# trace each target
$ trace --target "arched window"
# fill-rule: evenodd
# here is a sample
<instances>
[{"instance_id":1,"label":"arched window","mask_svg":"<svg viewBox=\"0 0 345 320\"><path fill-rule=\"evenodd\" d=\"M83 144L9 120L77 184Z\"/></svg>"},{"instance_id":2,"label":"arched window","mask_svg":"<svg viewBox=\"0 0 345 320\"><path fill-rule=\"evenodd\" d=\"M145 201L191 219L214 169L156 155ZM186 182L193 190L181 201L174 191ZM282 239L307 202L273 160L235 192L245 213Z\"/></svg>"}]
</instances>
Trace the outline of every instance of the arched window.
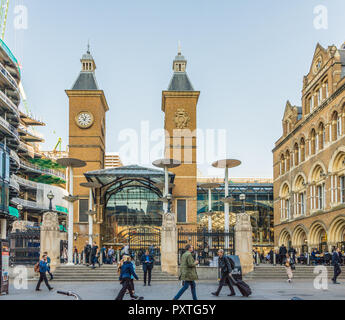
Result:
<instances>
[{"instance_id":1,"label":"arched window","mask_svg":"<svg viewBox=\"0 0 345 320\"><path fill-rule=\"evenodd\" d=\"M313 129L311 130L310 139L310 149L309 153L312 155L314 155L316 151L316 134L315 129Z\"/></svg>"},{"instance_id":2,"label":"arched window","mask_svg":"<svg viewBox=\"0 0 345 320\"><path fill-rule=\"evenodd\" d=\"M285 183L282 188L281 191L280 197L281 199L281 220L290 219L290 191L289 187L287 183Z\"/></svg>"},{"instance_id":3,"label":"arched window","mask_svg":"<svg viewBox=\"0 0 345 320\"><path fill-rule=\"evenodd\" d=\"M285 174L286 170L285 165L285 159L284 154L282 154L280 160L280 173L281 175Z\"/></svg>"},{"instance_id":4,"label":"arched window","mask_svg":"<svg viewBox=\"0 0 345 320\"><path fill-rule=\"evenodd\" d=\"M309 187L311 188L310 192L311 196L310 198L311 202L311 206L310 206L312 209L323 210L325 209L325 182L326 174L320 165L317 165L314 169L312 173L312 185Z\"/></svg>"},{"instance_id":5,"label":"arched window","mask_svg":"<svg viewBox=\"0 0 345 320\"><path fill-rule=\"evenodd\" d=\"M290 153L288 149L286 152L286 167L285 165L286 169L286 172L290 170Z\"/></svg>"},{"instance_id":6,"label":"arched window","mask_svg":"<svg viewBox=\"0 0 345 320\"><path fill-rule=\"evenodd\" d=\"M339 125L340 125L338 113L335 110L332 115L331 128L331 141L334 141L338 139L339 134L338 134L340 131Z\"/></svg>"},{"instance_id":7,"label":"arched window","mask_svg":"<svg viewBox=\"0 0 345 320\"><path fill-rule=\"evenodd\" d=\"M305 215L306 209L306 185L305 180L302 175L299 175L297 179L296 180L294 188L294 211L297 216L304 215Z\"/></svg>"},{"instance_id":8,"label":"arched window","mask_svg":"<svg viewBox=\"0 0 345 320\"><path fill-rule=\"evenodd\" d=\"M294 165L297 166L300 162L300 150L298 144L299 143L295 143L294 148Z\"/></svg>"},{"instance_id":9,"label":"arched window","mask_svg":"<svg viewBox=\"0 0 345 320\"><path fill-rule=\"evenodd\" d=\"M323 123L322 122L319 124L318 131L318 149L321 150L324 148L325 140L325 128Z\"/></svg>"},{"instance_id":10,"label":"arched window","mask_svg":"<svg viewBox=\"0 0 345 320\"><path fill-rule=\"evenodd\" d=\"M300 161L298 162L302 162L305 161L305 142L304 138L301 138L300 143L300 153L299 151L300 157Z\"/></svg>"}]
</instances>

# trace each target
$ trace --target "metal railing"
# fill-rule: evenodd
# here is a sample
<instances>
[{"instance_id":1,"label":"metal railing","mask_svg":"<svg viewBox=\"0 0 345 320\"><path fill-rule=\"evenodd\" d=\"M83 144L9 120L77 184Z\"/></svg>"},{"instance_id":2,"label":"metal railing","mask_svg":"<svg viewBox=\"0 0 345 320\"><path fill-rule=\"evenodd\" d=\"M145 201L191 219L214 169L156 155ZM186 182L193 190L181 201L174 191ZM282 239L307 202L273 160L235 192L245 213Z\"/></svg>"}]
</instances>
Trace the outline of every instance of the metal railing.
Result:
<instances>
[{"instance_id":1,"label":"metal railing","mask_svg":"<svg viewBox=\"0 0 345 320\"><path fill-rule=\"evenodd\" d=\"M16 175L12 175L13 179L18 183L21 185L23 185L27 187L31 187L33 189L37 189L37 183L20 177Z\"/></svg>"},{"instance_id":2,"label":"metal railing","mask_svg":"<svg viewBox=\"0 0 345 320\"><path fill-rule=\"evenodd\" d=\"M20 189L19 183L12 177L14 176L11 176L10 179L10 187L12 187L14 189L19 191Z\"/></svg>"},{"instance_id":3,"label":"metal railing","mask_svg":"<svg viewBox=\"0 0 345 320\"><path fill-rule=\"evenodd\" d=\"M35 152L33 147L26 144L22 141L20 141L19 146L22 149L26 150L33 155Z\"/></svg>"},{"instance_id":4,"label":"metal railing","mask_svg":"<svg viewBox=\"0 0 345 320\"><path fill-rule=\"evenodd\" d=\"M19 167L20 165L20 159L16 152L14 150L10 150L10 157L16 162Z\"/></svg>"},{"instance_id":5,"label":"metal railing","mask_svg":"<svg viewBox=\"0 0 345 320\"><path fill-rule=\"evenodd\" d=\"M55 176L65 180L65 174L59 171L47 168L45 168L38 166L26 161L22 160L21 161L21 166L33 171L37 171L36 172Z\"/></svg>"},{"instance_id":6,"label":"metal railing","mask_svg":"<svg viewBox=\"0 0 345 320\"><path fill-rule=\"evenodd\" d=\"M19 119L19 112L18 107L3 93L0 89L0 97L18 117Z\"/></svg>"},{"instance_id":7,"label":"metal railing","mask_svg":"<svg viewBox=\"0 0 345 320\"><path fill-rule=\"evenodd\" d=\"M32 129L21 124L20 124L18 128L24 132L30 135L40 139L43 139L44 135L40 133L33 130Z\"/></svg>"},{"instance_id":8,"label":"metal railing","mask_svg":"<svg viewBox=\"0 0 345 320\"><path fill-rule=\"evenodd\" d=\"M19 89L17 83L10 73L7 71L3 65L3 64L0 63L0 72L4 75L6 79L10 82L17 92L19 92Z\"/></svg>"},{"instance_id":9,"label":"metal railing","mask_svg":"<svg viewBox=\"0 0 345 320\"><path fill-rule=\"evenodd\" d=\"M2 117L0 115L0 124L15 136L18 141L19 139L19 135L17 129L13 126L7 121Z\"/></svg>"}]
</instances>

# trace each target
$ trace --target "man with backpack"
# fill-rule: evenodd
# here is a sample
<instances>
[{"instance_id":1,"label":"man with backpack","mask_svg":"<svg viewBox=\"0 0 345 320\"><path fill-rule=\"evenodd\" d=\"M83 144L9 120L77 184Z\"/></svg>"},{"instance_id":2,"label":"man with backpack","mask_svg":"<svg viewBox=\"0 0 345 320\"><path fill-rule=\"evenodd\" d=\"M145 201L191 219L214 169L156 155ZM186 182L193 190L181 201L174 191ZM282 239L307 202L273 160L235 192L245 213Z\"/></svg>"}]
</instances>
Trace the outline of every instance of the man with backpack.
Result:
<instances>
[{"instance_id":1,"label":"man with backpack","mask_svg":"<svg viewBox=\"0 0 345 320\"><path fill-rule=\"evenodd\" d=\"M50 265L51 261L50 257L49 257L47 252L43 252L45 253L43 254L47 256L47 271L50 276L50 281L53 280L53 275L50 270Z\"/></svg>"},{"instance_id":2,"label":"man with backpack","mask_svg":"<svg viewBox=\"0 0 345 320\"><path fill-rule=\"evenodd\" d=\"M234 296L235 292L232 284L232 280L229 275L230 274L231 274L233 268L232 268L230 259L228 257L224 256L224 250L219 248L218 253L218 258L219 256L218 262L219 270L220 268L221 277L218 288L216 292L212 292L212 295L217 296L219 296L223 286L227 284L230 290L230 294L227 296Z\"/></svg>"},{"instance_id":3,"label":"man with backpack","mask_svg":"<svg viewBox=\"0 0 345 320\"><path fill-rule=\"evenodd\" d=\"M42 257L42 259L36 264L34 268L35 272L39 272L40 276L36 287L36 291L41 291L40 286L43 280L50 292L53 289L49 284L48 280L46 276L48 269L47 255L45 253Z\"/></svg>"}]
</instances>

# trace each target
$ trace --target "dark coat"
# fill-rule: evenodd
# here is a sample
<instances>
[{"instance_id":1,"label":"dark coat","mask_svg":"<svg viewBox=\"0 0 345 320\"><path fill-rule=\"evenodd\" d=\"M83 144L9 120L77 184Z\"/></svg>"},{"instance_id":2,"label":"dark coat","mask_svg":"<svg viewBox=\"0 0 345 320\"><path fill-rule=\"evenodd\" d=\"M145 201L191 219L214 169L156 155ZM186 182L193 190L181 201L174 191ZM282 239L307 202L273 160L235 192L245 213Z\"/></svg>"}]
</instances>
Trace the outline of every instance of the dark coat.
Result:
<instances>
[{"instance_id":1,"label":"dark coat","mask_svg":"<svg viewBox=\"0 0 345 320\"><path fill-rule=\"evenodd\" d=\"M146 263L146 257L147 257L144 253L141 257L141 261L143 268L144 273L147 269L152 269L154 264L154 259L152 255L153 254L150 254L148 255L149 259L149 263Z\"/></svg>"},{"instance_id":2,"label":"dark coat","mask_svg":"<svg viewBox=\"0 0 345 320\"><path fill-rule=\"evenodd\" d=\"M281 246L279 250L279 254L282 255L284 255L285 256L287 252L287 250L285 246Z\"/></svg>"},{"instance_id":3,"label":"dark coat","mask_svg":"<svg viewBox=\"0 0 345 320\"><path fill-rule=\"evenodd\" d=\"M339 265L341 262L340 255L335 251L334 250L332 257L332 264L335 265Z\"/></svg>"},{"instance_id":4,"label":"dark coat","mask_svg":"<svg viewBox=\"0 0 345 320\"><path fill-rule=\"evenodd\" d=\"M119 280L127 279L131 279L132 274L134 278L138 280L138 277L135 272L133 266L132 262L129 261L125 261L121 267L121 271L120 275Z\"/></svg>"},{"instance_id":5,"label":"dark coat","mask_svg":"<svg viewBox=\"0 0 345 320\"><path fill-rule=\"evenodd\" d=\"M226 275L232 272L232 267L230 259L227 257L223 256L222 258L219 257L218 261L218 265L220 269L222 275Z\"/></svg>"}]
</instances>

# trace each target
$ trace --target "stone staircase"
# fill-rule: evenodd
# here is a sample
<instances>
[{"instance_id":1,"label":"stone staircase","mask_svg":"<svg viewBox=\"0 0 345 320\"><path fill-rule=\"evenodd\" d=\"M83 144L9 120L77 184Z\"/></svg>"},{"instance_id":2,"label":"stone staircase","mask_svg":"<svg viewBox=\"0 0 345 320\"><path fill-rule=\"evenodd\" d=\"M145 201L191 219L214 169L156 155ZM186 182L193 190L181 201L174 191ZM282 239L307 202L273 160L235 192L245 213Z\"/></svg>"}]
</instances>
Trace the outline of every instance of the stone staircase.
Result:
<instances>
[{"instance_id":1,"label":"stone staircase","mask_svg":"<svg viewBox=\"0 0 345 320\"><path fill-rule=\"evenodd\" d=\"M268 265L263 264L254 267L254 271L244 276L244 280L250 280L281 279L287 279L286 271L284 266L277 265L275 266L267 264ZM315 266L296 265L296 270L293 271L294 279L314 279L318 275L314 273ZM326 266L328 273L328 277L330 280L333 276L333 266ZM343 267L344 271L338 278L340 281L341 279L345 280L345 267Z\"/></svg>"},{"instance_id":2,"label":"stone staircase","mask_svg":"<svg viewBox=\"0 0 345 320\"><path fill-rule=\"evenodd\" d=\"M97 264L96 270L89 267L82 265L70 266L62 265L57 267L54 273L53 272L54 277L53 281L74 282L109 281L118 281L119 276L117 272L117 265L102 265L100 269ZM177 281L179 277L162 272L160 266L154 266L152 273L152 282L157 281ZM142 267L138 266L136 269L136 273L141 281L143 280L143 274Z\"/></svg>"}]
</instances>

